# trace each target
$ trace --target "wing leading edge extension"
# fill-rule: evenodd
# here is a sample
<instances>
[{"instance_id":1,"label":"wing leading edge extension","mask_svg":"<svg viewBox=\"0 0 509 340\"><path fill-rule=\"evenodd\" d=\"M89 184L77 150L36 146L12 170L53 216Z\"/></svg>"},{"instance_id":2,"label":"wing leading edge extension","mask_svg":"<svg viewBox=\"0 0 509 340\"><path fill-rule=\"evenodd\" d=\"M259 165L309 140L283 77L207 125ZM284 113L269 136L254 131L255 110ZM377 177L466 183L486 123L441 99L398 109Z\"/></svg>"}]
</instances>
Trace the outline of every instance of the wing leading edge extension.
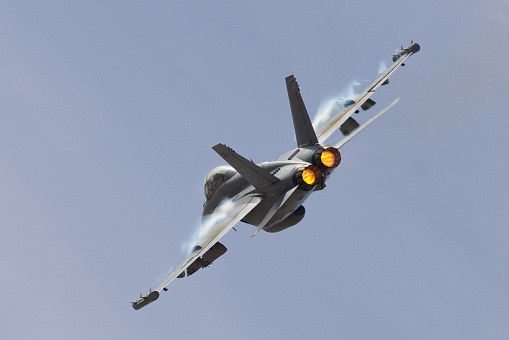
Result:
<instances>
[{"instance_id":1,"label":"wing leading edge extension","mask_svg":"<svg viewBox=\"0 0 509 340\"><path fill-rule=\"evenodd\" d=\"M228 210L228 215L222 219L209 231L204 240L195 246L193 252L153 291L145 296L140 298L132 303L134 309L138 310L158 299L160 292L176 278L182 275L186 270L190 266L209 250L230 230L243 218L261 202L261 198L254 195L244 195L242 193L232 199L233 207Z\"/></svg>"}]
</instances>

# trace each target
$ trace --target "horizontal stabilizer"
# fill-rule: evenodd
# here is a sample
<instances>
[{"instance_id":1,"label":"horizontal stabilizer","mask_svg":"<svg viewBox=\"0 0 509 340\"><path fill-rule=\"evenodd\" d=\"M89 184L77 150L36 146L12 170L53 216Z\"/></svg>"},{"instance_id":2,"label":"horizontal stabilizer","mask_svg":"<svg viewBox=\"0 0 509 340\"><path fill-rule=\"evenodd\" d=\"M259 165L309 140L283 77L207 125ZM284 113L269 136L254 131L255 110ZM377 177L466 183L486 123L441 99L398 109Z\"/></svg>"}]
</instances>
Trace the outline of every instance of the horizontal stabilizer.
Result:
<instances>
[{"instance_id":1,"label":"horizontal stabilizer","mask_svg":"<svg viewBox=\"0 0 509 340\"><path fill-rule=\"evenodd\" d=\"M216 152L253 186L258 189L263 189L279 181L277 177L237 153L232 149L222 144L218 144L213 147Z\"/></svg>"}]
</instances>

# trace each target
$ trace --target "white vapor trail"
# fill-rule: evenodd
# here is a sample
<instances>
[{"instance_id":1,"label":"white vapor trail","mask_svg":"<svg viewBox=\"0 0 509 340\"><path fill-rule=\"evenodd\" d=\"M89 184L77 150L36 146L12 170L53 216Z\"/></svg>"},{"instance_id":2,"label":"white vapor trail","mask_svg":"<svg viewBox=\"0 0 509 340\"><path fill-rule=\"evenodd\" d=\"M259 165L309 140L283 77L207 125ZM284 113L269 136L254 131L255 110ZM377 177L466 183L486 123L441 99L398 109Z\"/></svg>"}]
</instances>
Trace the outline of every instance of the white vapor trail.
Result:
<instances>
[{"instance_id":1,"label":"white vapor trail","mask_svg":"<svg viewBox=\"0 0 509 340\"><path fill-rule=\"evenodd\" d=\"M361 81L353 80L344 91L337 96L335 98L323 101L319 106L318 110L313 120L312 124L316 132L318 130L328 121L343 109L345 101L349 99L354 100L360 93L356 89L357 86L361 85ZM381 61L378 68L378 76L387 70L387 65L385 61Z\"/></svg>"},{"instance_id":2,"label":"white vapor trail","mask_svg":"<svg viewBox=\"0 0 509 340\"><path fill-rule=\"evenodd\" d=\"M155 287L161 283L167 277L174 271L175 267L174 266L170 266L172 267L169 267L164 271L159 274L154 282L153 281L154 285L149 288L151 288Z\"/></svg>"},{"instance_id":3,"label":"white vapor trail","mask_svg":"<svg viewBox=\"0 0 509 340\"><path fill-rule=\"evenodd\" d=\"M329 119L333 117L338 113L344 108L344 102L348 99L355 99L359 94L354 88L362 84L359 81L353 80L346 89L335 98L327 100L322 102L319 107L317 113L314 118L312 124L315 130L315 131L321 128L322 125L326 123Z\"/></svg>"},{"instance_id":4,"label":"white vapor trail","mask_svg":"<svg viewBox=\"0 0 509 340\"><path fill-rule=\"evenodd\" d=\"M203 217L201 225L198 228L189 241L182 244L182 250L187 256L191 253L194 246L203 242L213 229L228 216L228 212L232 209L234 205L232 199L228 198L222 201L217 207L214 211L214 213Z\"/></svg>"}]
</instances>

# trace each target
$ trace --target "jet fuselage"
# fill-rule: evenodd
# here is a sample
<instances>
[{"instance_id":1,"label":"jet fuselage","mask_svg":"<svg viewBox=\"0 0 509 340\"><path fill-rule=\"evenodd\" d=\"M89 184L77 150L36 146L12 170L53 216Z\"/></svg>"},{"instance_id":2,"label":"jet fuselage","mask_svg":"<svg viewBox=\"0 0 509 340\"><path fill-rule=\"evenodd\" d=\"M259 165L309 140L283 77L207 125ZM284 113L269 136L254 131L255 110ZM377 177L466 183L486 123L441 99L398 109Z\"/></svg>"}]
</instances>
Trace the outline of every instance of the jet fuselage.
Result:
<instances>
[{"instance_id":1,"label":"jet fuselage","mask_svg":"<svg viewBox=\"0 0 509 340\"><path fill-rule=\"evenodd\" d=\"M266 198L241 221L258 227L271 208L277 198L294 188L296 184L295 179L295 174L298 170L313 164L315 155L331 146L323 144L317 144L309 146L293 149L282 155L272 162L264 162L257 165L277 177L280 180L262 195ZM212 170L207 176L205 182L205 189L207 200L204 205L202 219L208 218L216 209L222 203L226 200L231 199L240 194L258 192L247 180L231 167L227 166L222 166ZM270 232L281 231L276 226L299 209L307 198L316 190L322 190L325 186L325 182L335 168L323 169L320 183L309 188L297 188L290 196L269 221L263 229ZM206 180L219 175L221 184ZM211 194L207 195L207 186L216 186ZM301 214L303 218L304 210L300 209Z\"/></svg>"}]
</instances>

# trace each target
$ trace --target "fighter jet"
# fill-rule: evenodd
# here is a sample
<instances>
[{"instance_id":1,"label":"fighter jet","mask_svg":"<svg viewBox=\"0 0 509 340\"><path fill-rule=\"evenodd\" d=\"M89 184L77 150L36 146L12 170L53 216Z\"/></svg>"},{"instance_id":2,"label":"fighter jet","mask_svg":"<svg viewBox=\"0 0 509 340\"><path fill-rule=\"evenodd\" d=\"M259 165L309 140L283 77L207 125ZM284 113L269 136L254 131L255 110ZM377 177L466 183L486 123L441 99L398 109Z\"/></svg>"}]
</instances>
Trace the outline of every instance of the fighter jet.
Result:
<instances>
[{"instance_id":1,"label":"fighter jet","mask_svg":"<svg viewBox=\"0 0 509 340\"><path fill-rule=\"evenodd\" d=\"M298 84L293 75L286 77L286 83L297 143L297 147L280 156L274 161L256 164L237 153L231 148L223 144L217 144L211 148L230 165L218 167L209 172L205 179L204 188L206 199L203 210L202 223L202 233L192 248L187 258L154 290L132 302L133 309L138 310L158 299L162 290L166 291L168 286L174 279L192 275L197 271L208 266L227 251L225 246L218 241L240 221L255 226L253 237L261 230L271 233L278 232L293 226L301 221L305 214L304 202L313 193L324 189L329 178L341 162L340 148L396 103L398 99L360 126L351 116L360 109L367 110L376 104L370 98L381 85L388 84L388 78L411 56L420 50L420 46L412 41L411 45L399 52L392 65L371 84L356 98L350 100L344 108L321 127L318 131L314 130L302 98ZM339 129L345 137L333 146L326 143L330 136Z\"/></svg>"}]
</instances>

